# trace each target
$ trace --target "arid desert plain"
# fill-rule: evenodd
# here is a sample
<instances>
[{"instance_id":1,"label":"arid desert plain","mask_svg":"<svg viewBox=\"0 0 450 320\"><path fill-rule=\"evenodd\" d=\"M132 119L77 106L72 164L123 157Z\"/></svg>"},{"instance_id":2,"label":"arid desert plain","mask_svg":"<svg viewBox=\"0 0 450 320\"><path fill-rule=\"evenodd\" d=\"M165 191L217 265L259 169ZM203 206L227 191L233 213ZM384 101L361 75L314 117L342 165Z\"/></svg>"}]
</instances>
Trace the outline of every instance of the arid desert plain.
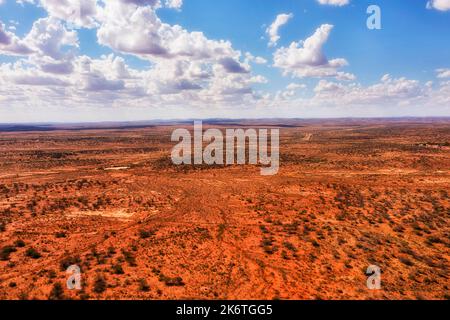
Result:
<instances>
[{"instance_id":1,"label":"arid desert plain","mask_svg":"<svg viewBox=\"0 0 450 320\"><path fill-rule=\"evenodd\" d=\"M191 128L193 123L84 127L0 127L0 275L0 299L340 299L450 299L450 119L405 119L227 121L204 123L205 128L280 128L280 169L278 175L261 177L259 167L254 165L214 166L175 166L170 159L172 130L182 127ZM77 264L81 270L82 290L68 290L66 268ZM381 290L368 290L366 270L371 264L381 268Z\"/></svg>"}]
</instances>

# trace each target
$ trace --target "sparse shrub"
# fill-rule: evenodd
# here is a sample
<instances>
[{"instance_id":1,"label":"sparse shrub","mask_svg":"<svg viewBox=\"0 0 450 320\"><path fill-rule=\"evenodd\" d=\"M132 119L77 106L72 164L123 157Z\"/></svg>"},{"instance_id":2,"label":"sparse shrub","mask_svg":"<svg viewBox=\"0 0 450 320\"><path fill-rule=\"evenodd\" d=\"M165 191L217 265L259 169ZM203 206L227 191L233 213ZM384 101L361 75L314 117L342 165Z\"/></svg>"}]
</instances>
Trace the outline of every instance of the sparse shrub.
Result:
<instances>
[{"instance_id":1,"label":"sparse shrub","mask_svg":"<svg viewBox=\"0 0 450 320\"><path fill-rule=\"evenodd\" d=\"M139 279L139 290L144 292L148 292L150 289L150 287L145 279Z\"/></svg>"},{"instance_id":2,"label":"sparse shrub","mask_svg":"<svg viewBox=\"0 0 450 320\"><path fill-rule=\"evenodd\" d=\"M94 292L99 294L104 292L106 290L107 286L106 280L102 276L98 275L95 280L94 285Z\"/></svg>"},{"instance_id":3,"label":"sparse shrub","mask_svg":"<svg viewBox=\"0 0 450 320\"><path fill-rule=\"evenodd\" d=\"M401 262L407 266L413 266L414 264L410 259L403 257L401 257L399 258L400 262Z\"/></svg>"},{"instance_id":4,"label":"sparse shrub","mask_svg":"<svg viewBox=\"0 0 450 320\"><path fill-rule=\"evenodd\" d=\"M93 204L93 208L96 210L97 210L104 206L105 204L105 202L103 198L98 198L96 202Z\"/></svg>"},{"instance_id":5,"label":"sparse shrub","mask_svg":"<svg viewBox=\"0 0 450 320\"><path fill-rule=\"evenodd\" d=\"M148 230L140 230L139 233L140 238L142 239L146 239L152 237L155 233L154 231Z\"/></svg>"},{"instance_id":6,"label":"sparse shrub","mask_svg":"<svg viewBox=\"0 0 450 320\"><path fill-rule=\"evenodd\" d=\"M203 240L207 239L211 239L212 238L210 234L208 229L206 228L196 227L194 231L200 234L200 238Z\"/></svg>"},{"instance_id":7,"label":"sparse shrub","mask_svg":"<svg viewBox=\"0 0 450 320\"><path fill-rule=\"evenodd\" d=\"M88 198L84 196L81 196L77 198L77 201L83 205L83 206L87 207L89 203L89 202Z\"/></svg>"},{"instance_id":8,"label":"sparse shrub","mask_svg":"<svg viewBox=\"0 0 450 320\"><path fill-rule=\"evenodd\" d=\"M339 221L345 221L346 217L346 213L344 212L342 212L336 215L336 219Z\"/></svg>"},{"instance_id":9,"label":"sparse shrub","mask_svg":"<svg viewBox=\"0 0 450 320\"><path fill-rule=\"evenodd\" d=\"M64 293L63 286L58 282L54 284L52 289L49 295L48 299L51 300L64 300Z\"/></svg>"},{"instance_id":10,"label":"sparse shrub","mask_svg":"<svg viewBox=\"0 0 450 320\"><path fill-rule=\"evenodd\" d=\"M24 241L19 239L20 240L16 240L14 243L14 246L17 247L21 248L24 247L26 246L24 245L26 245Z\"/></svg>"},{"instance_id":11,"label":"sparse shrub","mask_svg":"<svg viewBox=\"0 0 450 320\"><path fill-rule=\"evenodd\" d=\"M266 226L262 225L261 227L260 225L260 230L264 233L266 234L270 232L269 231Z\"/></svg>"},{"instance_id":12,"label":"sparse shrub","mask_svg":"<svg viewBox=\"0 0 450 320\"><path fill-rule=\"evenodd\" d=\"M55 279L57 276L57 274L55 270L50 270L49 269L48 274L49 279Z\"/></svg>"},{"instance_id":13,"label":"sparse shrub","mask_svg":"<svg viewBox=\"0 0 450 320\"><path fill-rule=\"evenodd\" d=\"M320 247L320 245L316 240L312 240L311 242L314 247Z\"/></svg>"},{"instance_id":14,"label":"sparse shrub","mask_svg":"<svg viewBox=\"0 0 450 320\"><path fill-rule=\"evenodd\" d=\"M112 270L113 268L113 273L119 275L124 274L124 271L121 265L119 264L115 264L114 266L113 264Z\"/></svg>"},{"instance_id":15,"label":"sparse shrub","mask_svg":"<svg viewBox=\"0 0 450 320\"><path fill-rule=\"evenodd\" d=\"M273 243L274 242L272 237L266 238L267 237L263 238L261 242L261 246L267 254L273 254L278 250L277 246L274 246Z\"/></svg>"},{"instance_id":16,"label":"sparse shrub","mask_svg":"<svg viewBox=\"0 0 450 320\"><path fill-rule=\"evenodd\" d=\"M267 246L271 246L273 242L272 239L268 238L263 238L261 244L263 247Z\"/></svg>"},{"instance_id":17,"label":"sparse shrub","mask_svg":"<svg viewBox=\"0 0 450 320\"><path fill-rule=\"evenodd\" d=\"M131 252L123 250L122 252L124 257L124 259L130 266L135 267L137 265L136 262L134 255Z\"/></svg>"},{"instance_id":18,"label":"sparse shrub","mask_svg":"<svg viewBox=\"0 0 450 320\"><path fill-rule=\"evenodd\" d=\"M160 275L161 273L161 271L160 270L156 268L152 268L152 272L156 275Z\"/></svg>"},{"instance_id":19,"label":"sparse shrub","mask_svg":"<svg viewBox=\"0 0 450 320\"><path fill-rule=\"evenodd\" d=\"M109 247L108 250L108 255L111 256L115 255L116 253L116 251L114 247Z\"/></svg>"},{"instance_id":20,"label":"sparse shrub","mask_svg":"<svg viewBox=\"0 0 450 320\"><path fill-rule=\"evenodd\" d=\"M276 246L266 246L265 245L264 250L267 254L271 254L270 255L275 253L278 249Z\"/></svg>"},{"instance_id":21,"label":"sparse shrub","mask_svg":"<svg viewBox=\"0 0 450 320\"><path fill-rule=\"evenodd\" d=\"M162 274L160 274L159 279L159 281L164 282L166 286L184 286L185 284L182 279L181 277L173 277L175 278L168 277Z\"/></svg>"},{"instance_id":22,"label":"sparse shrub","mask_svg":"<svg viewBox=\"0 0 450 320\"><path fill-rule=\"evenodd\" d=\"M298 227L298 223L296 222L293 223L284 225L283 226L283 230L288 234L292 235L297 234Z\"/></svg>"},{"instance_id":23,"label":"sparse shrub","mask_svg":"<svg viewBox=\"0 0 450 320\"><path fill-rule=\"evenodd\" d=\"M15 247L11 246L6 246L2 248L0 252L0 260L5 261L9 260L9 258L10 254L17 251L17 249Z\"/></svg>"},{"instance_id":24,"label":"sparse shrub","mask_svg":"<svg viewBox=\"0 0 450 320\"><path fill-rule=\"evenodd\" d=\"M80 300L88 300L90 299L90 295L86 293L82 292L84 293L80 293L79 298L80 296Z\"/></svg>"},{"instance_id":25,"label":"sparse shrub","mask_svg":"<svg viewBox=\"0 0 450 320\"><path fill-rule=\"evenodd\" d=\"M76 265L81 263L81 261L79 257L77 256L73 257L69 256L64 258L60 261L60 269L61 271L65 271L72 265Z\"/></svg>"},{"instance_id":26,"label":"sparse shrub","mask_svg":"<svg viewBox=\"0 0 450 320\"><path fill-rule=\"evenodd\" d=\"M66 238L66 233L64 232L57 232L55 235L56 238Z\"/></svg>"},{"instance_id":27,"label":"sparse shrub","mask_svg":"<svg viewBox=\"0 0 450 320\"><path fill-rule=\"evenodd\" d=\"M293 252L296 252L297 250L293 244L287 241L283 242L284 247L285 247L289 250Z\"/></svg>"},{"instance_id":28,"label":"sparse shrub","mask_svg":"<svg viewBox=\"0 0 450 320\"><path fill-rule=\"evenodd\" d=\"M226 225L224 224L220 224L218 227L218 232L217 237L219 240L222 239L224 232L226 229Z\"/></svg>"},{"instance_id":29,"label":"sparse shrub","mask_svg":"<svg viewBox=\"0 0 450 320\"><path fill-rule=\"evenodd\" d=\"M432 236L431 236L427 238L426 243L429 245L437 244L442 243L444 242L440 239L436 237Z\"/></svg>"},{"instance_id":30,"label":"sparse shrub","mask_svg":"<svg viewBox=\"0 0 450 320\"><path fill-rule=\"evenodd\" d=\"M29 248L25 253L26 256L31 258L33 259L37 259L41 258L41 255L37 250L33 248Z\"/></svg>"}]
</instances>

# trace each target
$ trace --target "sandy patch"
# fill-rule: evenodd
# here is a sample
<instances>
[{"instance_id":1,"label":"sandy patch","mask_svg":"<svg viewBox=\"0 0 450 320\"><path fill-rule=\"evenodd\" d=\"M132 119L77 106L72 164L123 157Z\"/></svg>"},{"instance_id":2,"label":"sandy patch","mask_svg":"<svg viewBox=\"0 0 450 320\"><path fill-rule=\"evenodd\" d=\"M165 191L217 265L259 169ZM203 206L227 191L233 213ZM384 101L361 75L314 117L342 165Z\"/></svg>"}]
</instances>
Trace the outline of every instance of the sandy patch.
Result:
<instances>
[{"instance_id":1,"label":"sandy patch","mask_svg":"<svg viewBox=\"0 0 450 320\"><path fill-rule=\"evenodd\" d=\"M313 134L309 133L308 132L302 140L308 142L312 140Z\"/></svg>"},{"instance_id":2,"label":"sandy patch","mask_svg":"<svg viewBox=\"0 0 450 320\"><path fill-rule=\"evenodd\" d=\"M89 211L73 211L68 214L70 216L75 217L86 216L95 217L116 218L114 219L130 220L134 214L134 213L127 212L126 210L122 209L118 210L111 210L93 211L87 210Z\"/></svg>"},{"instance_id":3,"label":"sandy patch","mask_svg":"<svg viewBox=\"0 0 450 320\"><path fill-rule=\"evenodd\" d=\"M127 170L131 168L129 167L110 167L108 168L104 168L105 171L116 171Z\"/></svg>"}]
</instances>

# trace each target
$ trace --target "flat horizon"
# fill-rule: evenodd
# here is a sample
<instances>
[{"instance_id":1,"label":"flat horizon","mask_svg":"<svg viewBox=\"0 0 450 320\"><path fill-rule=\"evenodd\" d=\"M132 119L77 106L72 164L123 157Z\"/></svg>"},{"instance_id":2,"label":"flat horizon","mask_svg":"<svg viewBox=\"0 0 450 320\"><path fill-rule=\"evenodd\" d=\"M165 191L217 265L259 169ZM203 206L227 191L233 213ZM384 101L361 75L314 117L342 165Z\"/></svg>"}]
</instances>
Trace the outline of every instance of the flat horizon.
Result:
<instances>
[{"instance_id":1,"label":"flat horizon","mask_svg":"<svg viewBox=\"0 0 450 320\"><path fill-rule=\"evenodd\" d=\"M128 120L118 121L114 120L98 121L77 121L69 122L61 121L39 122L0 122L0 126L13 125L72 125L95 124L126 124L149 123L176 123L192 121L202 121L206 122L217 121L268 121L266 120L275 121L305 121L312 120L310 121L319 120L421 120L429 120L450 119L450 116L396 116L388 117L384 116L360 117L306 117L305 118L299 117L276 117L248 118L182 118L142 120Z\"/></svg>"}]
</instances>

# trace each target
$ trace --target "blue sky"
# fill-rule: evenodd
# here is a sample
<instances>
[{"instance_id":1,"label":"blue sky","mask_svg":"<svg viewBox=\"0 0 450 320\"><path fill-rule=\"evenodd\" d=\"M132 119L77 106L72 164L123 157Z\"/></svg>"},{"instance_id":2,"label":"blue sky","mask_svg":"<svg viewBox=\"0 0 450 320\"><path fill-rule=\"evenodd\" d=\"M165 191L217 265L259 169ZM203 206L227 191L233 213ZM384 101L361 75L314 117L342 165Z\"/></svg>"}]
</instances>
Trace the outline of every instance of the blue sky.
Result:
<instances>
[{"instance_id":1,"label":"blue sky","mask_svg":"<svg viewBox=\"0 0 450 320\"><path fill-rule=\"evenodd\" d=\"M22 1L0 0L0 64L0 81L3 87L0 91L0 122L53 121L141 120L154 118L189 117L250 117L273 116L302 117L366 116L450 116L450 0L321 0L183 0L159 0L138 1L112 0L107 4L101 0L66 0L66 7L82 5L84 9L76 15L62 8L61 1L51 0ZM366 25L368 5L377 4L381 10L381 30L369 30ZM278 39L276 46L270 46L268 30L278 15L290 15L290 19L277 30ZM309 37L313 43L322 36L326 37L310 50L302 46ZM9 41L1 42L2 32Z\"/></svg>"},{"instance_id":2,"label":"blue sky","mask_svg":"<svg viewBox=\"0 0 450 320\"><path fill-rule=\"evenodd\" d=\"M261 5L255 5L256 0L239 0L217 1L193 0L184 2L183 11L177 12L165 10L160 16L167 21L174 24L180 24L190 30L202 30L209 38L222 39L230 39L236 48L254 53L270 60L273 53L272 49L267 47L267 40L260 37L264 35L265 26L271 23L276 15L282 13L293 13L294 17L281 31L280 46L288 46L291 42L307 38L320 24L329 23L335 25L332 36L326 46L326 50L330 55L346 57L350 64L349 70L360 75L361 82L369 82L377 80L385 73L401 76L415 76L421 79L431 79L435 74L424 74L427 70L432 71L443 66L450 66L450 14L436 10L426 10L425 5L426 1L416 0L353 1L350 5L338 8L331 6L323 6L312 0L260 1ZM375 3L382 8L382 30L376 31L368 30L366 26L366 10L368 6Z\"/></svg>"}]
</instances>

